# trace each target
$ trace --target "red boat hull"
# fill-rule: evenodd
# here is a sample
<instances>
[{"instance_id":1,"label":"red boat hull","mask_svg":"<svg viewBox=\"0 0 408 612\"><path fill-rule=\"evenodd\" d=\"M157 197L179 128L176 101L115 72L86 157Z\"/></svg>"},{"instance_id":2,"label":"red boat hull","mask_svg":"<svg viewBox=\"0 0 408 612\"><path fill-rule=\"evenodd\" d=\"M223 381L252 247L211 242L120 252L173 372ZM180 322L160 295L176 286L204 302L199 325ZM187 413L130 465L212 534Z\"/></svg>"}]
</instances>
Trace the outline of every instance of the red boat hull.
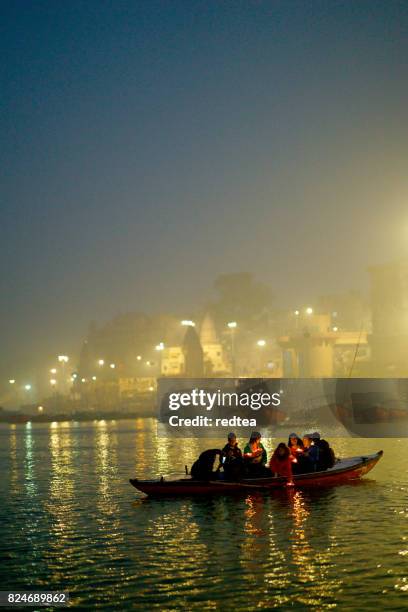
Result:
<instances>
[{"instance_id":1,"label":"red boat hull","mask_svg":"<svg viewBox=\"0 0 408 612\"><path fill-rule=\"evenodd\" d=\"M287 485L287 479L279 477L247 479L237 482L228 482L223 480L204 482L189 478L167 481L163 479L153 481L130 479L130 483L137 489L151 496L188 495L227 494L246 491L272 489L278 487L283 487ZM383 450L373 455L349 458L337 462L334 467L324 471L298 475L294 476L295 487L318 487L338 485L359 479L370 471L383 455Z\"/></svg>"}]
</instances>

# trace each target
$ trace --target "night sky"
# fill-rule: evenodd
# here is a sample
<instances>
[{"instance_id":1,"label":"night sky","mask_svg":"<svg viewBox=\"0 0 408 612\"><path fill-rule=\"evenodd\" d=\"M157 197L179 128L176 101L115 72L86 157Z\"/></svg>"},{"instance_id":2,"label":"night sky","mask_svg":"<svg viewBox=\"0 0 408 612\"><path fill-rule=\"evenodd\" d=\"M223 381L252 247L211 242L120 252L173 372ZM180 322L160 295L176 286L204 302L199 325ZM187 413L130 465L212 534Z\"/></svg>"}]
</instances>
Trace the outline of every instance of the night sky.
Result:
<instances>
[{"instance_id":1,"label":"night sky","mask_svg":"<svg viewBox=\"0 0 408 612\"><path fill-rule=\"evenodd\" d=\"M57 2L2 0L0 7L0 119L1 295L0 320L3 373L15 362L30 363L51 353L76 352L91 320L102 322L121 312L136 310L186 313L210 298L213 279L222 272L251 271L271 286L279 304L290 307L313 301L319 294L367 287L367 265L408 255L408 3L404 1L236 1L111 1L97 0Z\"/></svg>"}]
</instances>

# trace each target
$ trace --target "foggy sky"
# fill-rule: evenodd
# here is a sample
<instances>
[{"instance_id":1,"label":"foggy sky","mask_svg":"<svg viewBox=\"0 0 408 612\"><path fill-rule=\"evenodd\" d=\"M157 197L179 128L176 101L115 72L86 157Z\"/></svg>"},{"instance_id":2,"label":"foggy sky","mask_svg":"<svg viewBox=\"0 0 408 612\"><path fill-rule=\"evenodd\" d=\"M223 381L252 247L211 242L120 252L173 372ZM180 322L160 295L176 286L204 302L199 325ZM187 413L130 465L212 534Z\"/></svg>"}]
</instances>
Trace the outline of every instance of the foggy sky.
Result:
<instances>
[{"instance_id":1,"label":"foggy sky","mask_svg":"<svg viewBox=\"0 0 408 612\"><path fill-rule=\"evenodd\" d=\"M407 255L408 229L408 4L402 1L221 2L89 1L54 2L3 0L1 4L0 245L2 372L14 361L40 359L49 353L75 352L91 320L101 321L130 310L186 312L208 299L215 276L232 271L251 271L270 284L279 304L296 307L324 293L367 287L367 265Z\"/></svg>"}]
</instances>

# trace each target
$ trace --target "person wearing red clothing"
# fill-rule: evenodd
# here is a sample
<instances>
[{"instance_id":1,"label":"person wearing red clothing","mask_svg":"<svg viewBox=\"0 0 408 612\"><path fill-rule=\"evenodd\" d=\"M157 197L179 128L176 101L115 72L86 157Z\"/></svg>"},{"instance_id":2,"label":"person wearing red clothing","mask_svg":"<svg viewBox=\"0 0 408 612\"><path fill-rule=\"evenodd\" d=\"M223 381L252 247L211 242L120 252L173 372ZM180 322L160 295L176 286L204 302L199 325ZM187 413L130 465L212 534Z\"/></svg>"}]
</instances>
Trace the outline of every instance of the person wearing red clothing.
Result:
<instances>
[{"instance_id":1,"label":"person wearing red clothing","mask_svg":"<svg viewBox=\"0 0 408 612\"><path fill-rule=\"evenodd\" d=\"M288 481L286 485L293 486L292 469L292 462L293 458L289 449L284 443L280 443L275 450L270 461L269 465L270 469L275 476L279 476L286 477Z\"/></svg>"}]
</instances>

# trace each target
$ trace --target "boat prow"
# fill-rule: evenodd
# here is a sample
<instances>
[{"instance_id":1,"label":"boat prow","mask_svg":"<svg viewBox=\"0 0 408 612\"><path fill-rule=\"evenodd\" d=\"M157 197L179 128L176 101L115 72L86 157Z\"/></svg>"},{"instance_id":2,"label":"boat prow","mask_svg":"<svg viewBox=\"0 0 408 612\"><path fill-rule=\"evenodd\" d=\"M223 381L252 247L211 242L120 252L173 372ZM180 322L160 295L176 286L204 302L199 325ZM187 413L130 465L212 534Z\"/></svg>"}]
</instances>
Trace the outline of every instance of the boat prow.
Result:
<instances>
[{"instance_id":1,"label":"boat prow","mask_svg":"<svg viewBox=\"0 0 408 612\"><path fill-rule=\"evenodd\" d=\"M280 477L271 477L251 479L243 479L236 482L232 482L223 480L203 481L186 478L174 480L165 480L162 476L161 480L146 480L130 479L130 483L138 490L151 496L192 495L225 494L235 493L244 491L272 489L278 487L283 487L287 485L287 479ZM322 487L343 484L359 479L373 469L383 454L382 450L374 454L347 458L337 461L333 467L323 471L304 474L295 475L293 479L296 487Z\"/></svg>"}]
</instances>

